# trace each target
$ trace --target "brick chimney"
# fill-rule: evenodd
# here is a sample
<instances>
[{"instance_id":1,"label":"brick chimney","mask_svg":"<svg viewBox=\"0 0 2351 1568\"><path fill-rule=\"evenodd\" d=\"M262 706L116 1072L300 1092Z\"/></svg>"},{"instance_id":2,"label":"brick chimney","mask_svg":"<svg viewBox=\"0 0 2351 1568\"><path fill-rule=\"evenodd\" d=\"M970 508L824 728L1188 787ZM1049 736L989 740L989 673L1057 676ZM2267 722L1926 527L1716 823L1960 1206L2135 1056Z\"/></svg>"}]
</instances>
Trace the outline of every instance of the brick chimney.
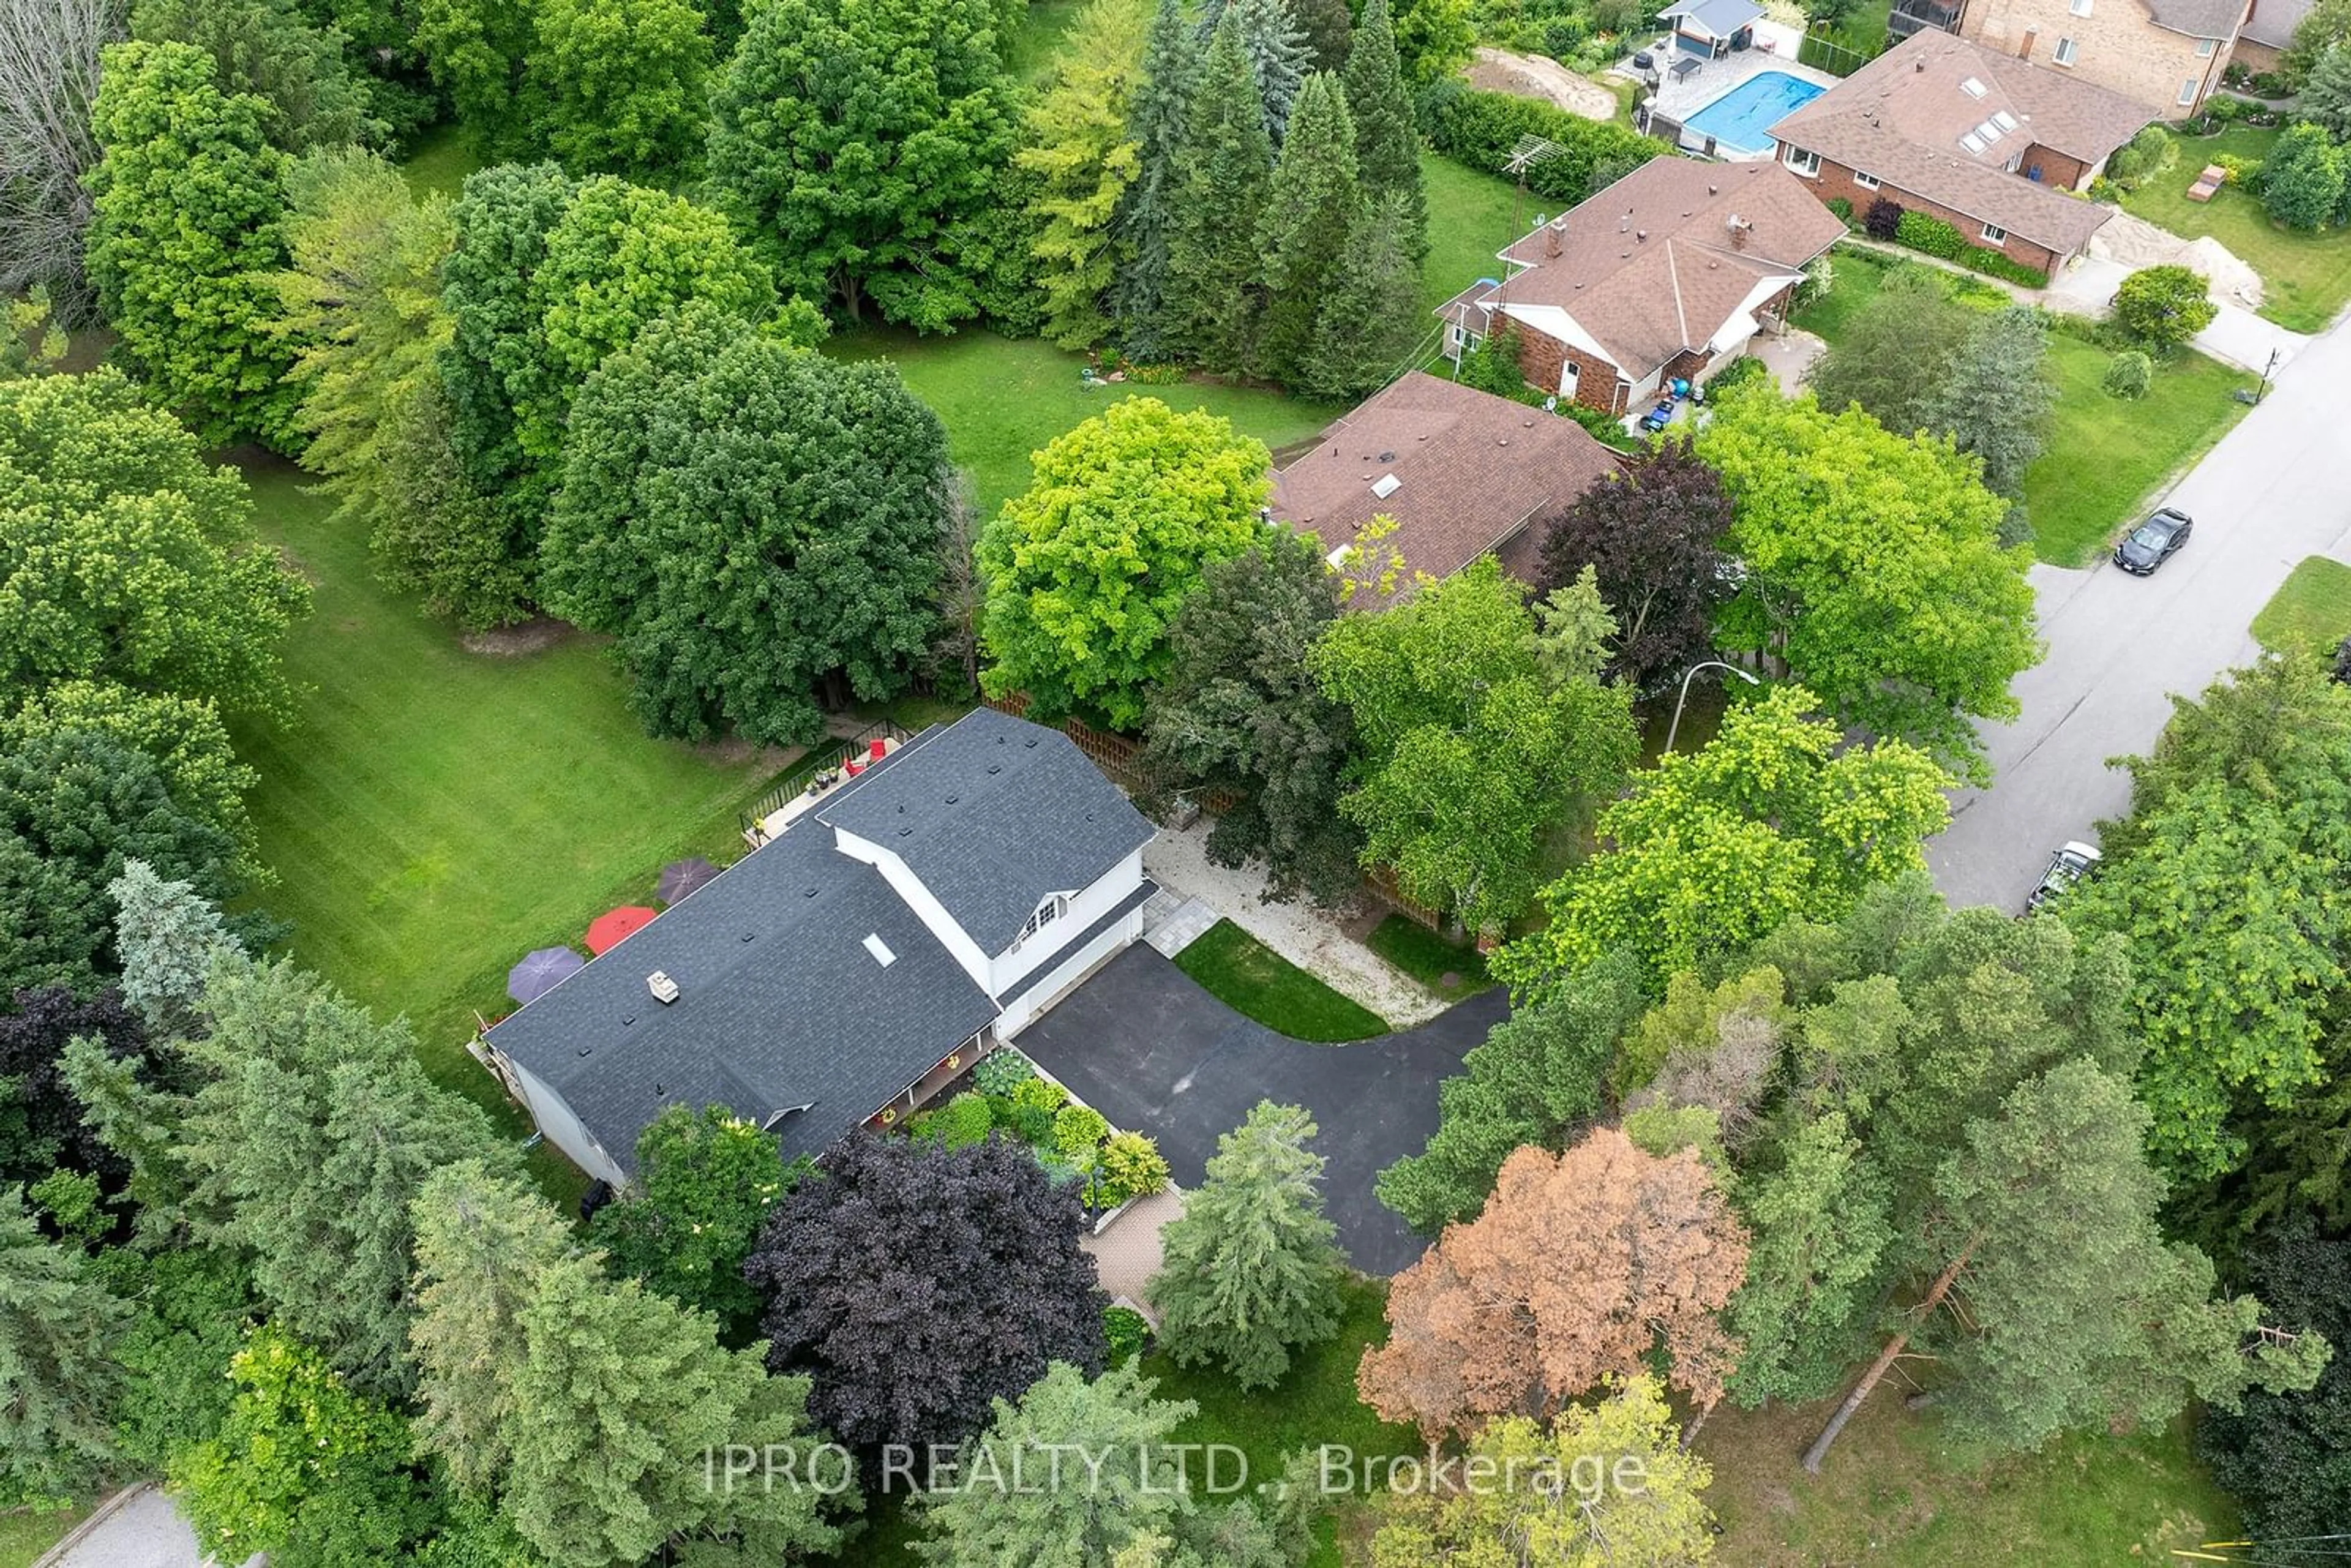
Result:
<instances>
[{"instance_id":1,"label":"brick chimney","mask_svg":"<svg viewBox=\"0 0 2351 1568\"><path fill-rule=\"evenodd\" d=\"M1562 228L1564 223L1564 214L1561 219L1545 225L1544 235L1544 253L1547 257L1555 258L1562 254Z\"/></svg>"}]
</instances>

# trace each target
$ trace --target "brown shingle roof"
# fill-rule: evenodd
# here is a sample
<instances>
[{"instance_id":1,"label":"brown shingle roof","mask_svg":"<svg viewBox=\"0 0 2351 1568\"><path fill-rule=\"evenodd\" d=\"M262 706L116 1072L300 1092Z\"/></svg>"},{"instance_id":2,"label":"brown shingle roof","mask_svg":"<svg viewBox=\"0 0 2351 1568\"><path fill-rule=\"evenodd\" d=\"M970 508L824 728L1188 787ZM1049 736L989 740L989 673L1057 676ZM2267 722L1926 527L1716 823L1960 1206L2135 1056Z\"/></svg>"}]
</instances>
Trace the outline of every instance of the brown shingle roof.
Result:
<instances>
[{"instance_id":1,"label":"brown shingle roof","mask_svg":"<svg viewBox=\"0 0 2351 1568\"><path fill-rule=\"evenodd\" d=\"M2250 13L2241 26L2241 36L2243 39L2281 50L2290 46L2294 32L2312 9L2312 0L2253 0Z\"/></svg>"},{"instance_id":2,"label":"brown shingle roof","mask_svg":"<svg viewBox=\"0 0 2351 1568\"><path fill-rule=\"evenodd\" d=\"M1767 279L1792 275L1844 235L1844 228L1800 180L1771 162L1717 164L1668 157L1650 162L1509 247L1503 256L1524 269L1481 303L1561 308L1634 382L1686 350L1703 350L1739 312L1741 304ZM1441 313L1458 311L1467 296L1447 303Z\"/></svg>"},{"instance_id":3,"label":"brown shingle roof","mask_svg":"<svg viewBox=\"0 0 2351 1568\"><path fill-rule=\"evenodd\" d=\"M2094 165L2153 119L2149 110L2124 95L1930 28L1914 36L1771 127L1773 138L2000 227L2064 255L2076 251L2110 215L2109 211L2006 171L2007 161L2037 143Z\"/></svg>"},{"instance_id":4,"label":"brown shingle roof","mask_svg":"<svg viewBox=\"0 0 2351 1568\"><path fill-rule=\"evenodd\" d=\"M1423 372L1413 371L1330 425L1314 449L1275 475L1271 507L1275 517L1317 538L1326 553L1348 545L1375 514L1392 517L1398 526L1384 542L1402 555L1408 570L1444 579L1489 551L1501 552L1506 566L1522 573L1533 566L1531 546L1510 549L1534 515L1562 504L1615 468L1614 455L1573 421ZM1397 482L1384 497L1373 489L1391 475Z\"/></svg>"}]
</instances>

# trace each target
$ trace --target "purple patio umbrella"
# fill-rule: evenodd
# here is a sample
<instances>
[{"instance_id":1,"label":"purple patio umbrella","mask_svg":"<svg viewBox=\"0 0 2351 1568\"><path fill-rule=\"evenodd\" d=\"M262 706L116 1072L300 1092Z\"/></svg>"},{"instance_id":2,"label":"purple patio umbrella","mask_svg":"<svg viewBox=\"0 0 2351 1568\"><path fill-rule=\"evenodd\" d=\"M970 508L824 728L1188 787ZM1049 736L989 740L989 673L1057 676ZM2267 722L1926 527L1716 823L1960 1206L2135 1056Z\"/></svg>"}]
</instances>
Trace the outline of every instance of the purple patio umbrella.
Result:
<instances>
[{"instance_id":1,"label":"purple patio umbrella","mask_svg":"<svg viewBox=\"0 0 2351 1568\"><path fill-rule=\"evenodd\" d=\"M568 946L534 950L510 969L508 992L518 1003L527 1004L545 994L566 977L584 967L587 961Z\"/></svg>"},{"instance_id":2,"label":"purple patio umbrella","mask_svg":"<svg viewBox=\"0 0 2351 1568\"><path fill-rule=\"evenodd\" d=\"M706 858L695 857L670 863L662 869L657 886L657 897L665 904L674 904L717 876L720 869Z\"/></svg>"}]
</instances>

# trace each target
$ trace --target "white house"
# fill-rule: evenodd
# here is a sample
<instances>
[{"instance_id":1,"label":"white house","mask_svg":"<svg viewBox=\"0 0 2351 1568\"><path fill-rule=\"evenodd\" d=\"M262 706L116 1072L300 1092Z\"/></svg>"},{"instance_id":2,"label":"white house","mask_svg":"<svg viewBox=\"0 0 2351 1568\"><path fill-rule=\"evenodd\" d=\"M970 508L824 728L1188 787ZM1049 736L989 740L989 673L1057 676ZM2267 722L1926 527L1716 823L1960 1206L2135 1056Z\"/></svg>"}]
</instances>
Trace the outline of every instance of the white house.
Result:
<instances>
[{"instance_id":1,"label":"white house","mask_svg":"<svg viewBox=\"0 0 2351 1568\"><path fill-rule=\"evenodd\" d=\"M831 794L699 891L485 1034L476 1051L530 1113L542 1134L590 1175L618 1186L629 1179L637 1134L668 1104L724 1104L777 1132L786 1155L820 1154L862 1124L894 1121L995 1044L1010 1038L1141 933L1143 906L1155 891L1141 864L1153 828L1062 733L984 708L920 734Z\"/></svg>"}]
</instances>

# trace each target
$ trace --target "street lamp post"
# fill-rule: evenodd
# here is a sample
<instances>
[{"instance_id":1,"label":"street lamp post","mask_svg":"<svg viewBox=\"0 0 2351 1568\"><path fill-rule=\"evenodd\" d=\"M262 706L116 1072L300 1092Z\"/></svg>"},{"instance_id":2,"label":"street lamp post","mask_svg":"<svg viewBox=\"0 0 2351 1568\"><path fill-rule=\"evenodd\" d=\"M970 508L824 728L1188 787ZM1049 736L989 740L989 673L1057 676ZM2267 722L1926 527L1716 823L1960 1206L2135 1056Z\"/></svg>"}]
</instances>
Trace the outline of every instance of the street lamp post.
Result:
<instances>
[{"instance_id":1,"label":"street lamp post","mask_svg":"<svg viewBox=\"0 0 2351 1568\"><path fill-rule=\"evenodd\" d=\"M2268 357L2254 400L2255 407L2264 399L2279 359L2279 350L2273 348Z\"/></svg>"},{"instance_id":2,"label":"street lamp post","mask_svg":"<svg viewBox=\"0 0 2351 1568\"><path fill-rule=\"evenodd\" d=\"M1701 670L1718 668L1737 675L1750 685L1761 685L1760 679L1750 672L1725 662L1709 660L1694 664L1685 674L1663 751L1667 754L1672 751L1692 678Z\"/></svg>"}]
</instances>

